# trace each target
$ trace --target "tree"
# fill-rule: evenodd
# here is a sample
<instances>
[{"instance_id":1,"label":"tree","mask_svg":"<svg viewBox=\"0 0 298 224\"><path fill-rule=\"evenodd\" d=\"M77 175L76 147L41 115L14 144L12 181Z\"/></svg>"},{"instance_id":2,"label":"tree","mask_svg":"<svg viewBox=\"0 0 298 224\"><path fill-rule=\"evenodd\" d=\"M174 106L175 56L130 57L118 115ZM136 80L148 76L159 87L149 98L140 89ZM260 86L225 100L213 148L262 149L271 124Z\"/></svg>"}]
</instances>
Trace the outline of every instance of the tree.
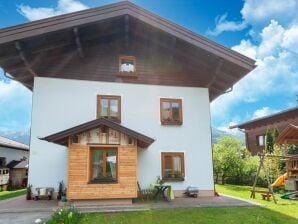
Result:
<instances>
[{"instance_id":1,"label":"tree","mask_svg":"<svg viewBox=\"0 0 298 224\"><path fill-rule=\"evenodd\" d=\"M214 174L215 172L216 177L216 181L218 180L218 176L222 174L222 181L223 185L225 183L225 179L227 176L231 176L240 174L243 170L243 161L242 157L244 156L244 150L242 147L241 142L239 139L231 137L224 137L220 139L218 143L214 145L213 150Z\"/></svg>"},{"instance_id":2,"label":"tree","mask_svg":"<svg viewBox=\"0 0 298 224\"><path fill-rule=\"evenodd\" d=\"M274 147L275 141L279 134L278 130L275 128L268 128L266 134L266 140L265 149L265 153L273 154L274 152Z\"/></svg>"}]
</instances>

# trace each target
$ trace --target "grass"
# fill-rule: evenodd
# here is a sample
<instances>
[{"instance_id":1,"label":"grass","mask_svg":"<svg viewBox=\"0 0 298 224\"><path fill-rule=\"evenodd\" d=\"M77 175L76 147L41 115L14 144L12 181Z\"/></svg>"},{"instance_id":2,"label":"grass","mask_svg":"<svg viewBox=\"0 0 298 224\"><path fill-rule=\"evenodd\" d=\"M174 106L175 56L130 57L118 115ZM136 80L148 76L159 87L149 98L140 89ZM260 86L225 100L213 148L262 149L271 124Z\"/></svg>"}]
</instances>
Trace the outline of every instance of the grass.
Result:
<instances>
[{"instance_id":1,"label":"grass","mask_svg":"<svg viewBox=\"0 0 298 224\"><path fill-rule=\"evenodd\" d=\"M256 193L256 199L251 199L250 196L250 192L251 186L226 185L216 185L216 190L220 193L221 193L238 197L259 203L265 206L266 209L272 211L280 213L294 218L298 219L298 201L292 200L281 199L279 194L275 194L275 196L277 200L277 204L276 204L272 201L269 202L267 201L262 200L261 195L262 194ZM269 190L267 189L263 189L259 188L259 189L264 190Z\"/></svg>"},{"instance_id":2,"label":"grass","mask_svg":"<svg viewBox=\"0 0 298 224\"><path fill-rule=\"evenodd\" d=\"M97 223L106 224L104 223L119 224L140 224L138 223L147 224L155 223L170 224L194 223L198 224L203 223L214 224L218 224L222 223L227 224L271 224L278 223L297 224L298 202L287 200L279 199L277 206L272 202L267 202L258 198L254 200L249 198L249 193L250 187L244 186L226 185L222 186L218 185L217 190L218 192L235 196L254 201L266 205L263 207L233 207L211 208L201 208L179 209L149 210L150 211L132 212L106 213L97 213L83 214L79 223L86 224Z\"/></svg>"},{"instance_id":3,"label":"grass","mask_svg":"<svg viewBox=\"0 0 298 224\"><path fill-rule=\"evenodd\" d=\"M15 197L22 195L25 195L26 193L26 189L19 189L21 190L8 191L4 191L0 192L0 200L3 200Z\"/></svg>"}]
</instances>

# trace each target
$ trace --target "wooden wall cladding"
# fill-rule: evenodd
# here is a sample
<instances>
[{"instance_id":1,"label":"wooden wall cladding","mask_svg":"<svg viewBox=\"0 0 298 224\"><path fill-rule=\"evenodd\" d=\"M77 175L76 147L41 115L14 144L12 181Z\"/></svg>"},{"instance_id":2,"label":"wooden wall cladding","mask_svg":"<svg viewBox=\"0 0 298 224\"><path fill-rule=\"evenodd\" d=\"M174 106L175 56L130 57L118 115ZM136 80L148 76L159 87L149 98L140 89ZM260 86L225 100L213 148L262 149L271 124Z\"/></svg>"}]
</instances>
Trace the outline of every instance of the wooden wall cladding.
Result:
<instances>
[{"instance_id":1,"label":"wooden wall cladding","mask_svg":"<svg viewBox=\"0 0 298 224\"><path fill-rule=\"evenodd\" d=\"M67 199L112 199L135 198L137 197L137 150L136 146L118 146L118 183L112 183L89 184L89 165L90 157L89 156L90 146L85 145L73 144L69 146L68 157L68 172L67 195Z\"/></svg>"}]
</instances>

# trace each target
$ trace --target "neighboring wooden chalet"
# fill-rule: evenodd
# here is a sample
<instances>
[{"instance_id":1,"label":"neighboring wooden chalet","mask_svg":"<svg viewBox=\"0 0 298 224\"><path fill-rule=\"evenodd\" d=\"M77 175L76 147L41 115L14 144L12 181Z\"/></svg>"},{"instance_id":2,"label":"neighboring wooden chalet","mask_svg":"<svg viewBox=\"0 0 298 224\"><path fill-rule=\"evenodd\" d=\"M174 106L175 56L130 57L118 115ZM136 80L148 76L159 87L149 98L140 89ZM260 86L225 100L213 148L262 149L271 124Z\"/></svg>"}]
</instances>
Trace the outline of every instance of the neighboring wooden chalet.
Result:
<instances>
[{"instance_id":1,"label":"neighboring wooden chalet","mask_svg":"<svg viewBox=\"0 0 298 224\"><path fill-rule=\"evenodd\" d=\"M0 136L0 168L9 168L9 176L10 186L14 188L18 188L22 186L26 186L28 175L29 150L28 146L22 143Z\"/></svg>"},{"instance_id":2,"label":"neighboring wooden chalet","mask_svg":"<svg viewBox=\"0 0 298 224\"><path fill-rule=\"evenodd\" d=\"M246 143L247 148L252 154L256 154L263 151L265 146L265 136L268 128L276 128L280 133L290 124L294 125L298 125L298 106L290 109L274 114L260 118L249 121L238 125L231 126L230 128L237 128L241 129L245 131Z\"/></svg>"},{"instance_id":3,"label":"neighboring wooden chalet","mask_svg":"<svg viewBox=\"0 0 298 224\"><path fill-rule=\"evenodd\" d=\"M137 181L141 188L148 188L158 176L171 184L176 195L182 193L189 186L199 187L201 196L214 196L210 119L210 102L231 89L235 83L255 68L255 61L152 13L129 2L121 2L101 7L77 12L6 28L0 30L0 65L8 75L33 91L33 100L29 181L34 190L38 187L54 187L57 192L58 182L62 180L67 183L67 197L73 201L82 202L89 199L93 202L112 199L127 203L137 196Z\"/></svg>"}]
</instances>

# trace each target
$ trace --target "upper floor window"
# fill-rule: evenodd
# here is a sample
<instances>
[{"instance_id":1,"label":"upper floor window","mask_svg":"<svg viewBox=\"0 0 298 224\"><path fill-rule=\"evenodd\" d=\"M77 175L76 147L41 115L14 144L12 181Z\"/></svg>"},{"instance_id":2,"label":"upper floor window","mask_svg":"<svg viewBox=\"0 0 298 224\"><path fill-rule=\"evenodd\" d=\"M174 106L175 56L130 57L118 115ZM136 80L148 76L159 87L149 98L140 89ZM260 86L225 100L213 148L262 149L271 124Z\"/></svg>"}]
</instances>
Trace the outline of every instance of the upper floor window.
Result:
<instances>
[{"instance_id":1,"label":"upper floor window","mask_svg":"<svg viewBox=\"0 0 298 224\"><path fill-rule=\"evenodd\" d=\"M162 124L171 125L181 125L182 123L182 100L180 99L175 99L161 98L160 101L160 112L161 122Z\"/></svg>"},{"instance_id":2,"label":"upper floor window","mask_svg":"<svg viewBox=\"0 0 298 224\"><path fill-rule=\"evenodd\" d=\"M136 71L136 58L133 56L120 56L119 59L119 72L122 73L135 73Z\"/></svg>"},{"instance_id":3,"label":"upper floor window","mask_svg":"<svg viewBox=\"0 0 298 224\"><path fill-rule=\"evenodd\" d=\"M162 179L167 180L176 180L180 181L184 180L184 153L182 152L164 152L161 154L162 158Z\"/></svg>"},{"instance_id":4,"label":"upper floor window","mask_svg":"<svg viewBox=\"0 0 298 224\"><path fill-rule=\"evenodd\" d=\"M110 119L116 122L121 122L121 97L119 96L98 95L97 98L97 118L105 118Z\"/></svg>"},{"instance_id":5,"label":"upper floor window","mask_svg":"<svg viewBox=\"0 0 298 224\"><path fill-rule=\"evenodd\" d=\"M258 136L257 137L257 145L260 146L264 146L266 141L266 135L260 135Z\"/></svg>"}]
</instances>

